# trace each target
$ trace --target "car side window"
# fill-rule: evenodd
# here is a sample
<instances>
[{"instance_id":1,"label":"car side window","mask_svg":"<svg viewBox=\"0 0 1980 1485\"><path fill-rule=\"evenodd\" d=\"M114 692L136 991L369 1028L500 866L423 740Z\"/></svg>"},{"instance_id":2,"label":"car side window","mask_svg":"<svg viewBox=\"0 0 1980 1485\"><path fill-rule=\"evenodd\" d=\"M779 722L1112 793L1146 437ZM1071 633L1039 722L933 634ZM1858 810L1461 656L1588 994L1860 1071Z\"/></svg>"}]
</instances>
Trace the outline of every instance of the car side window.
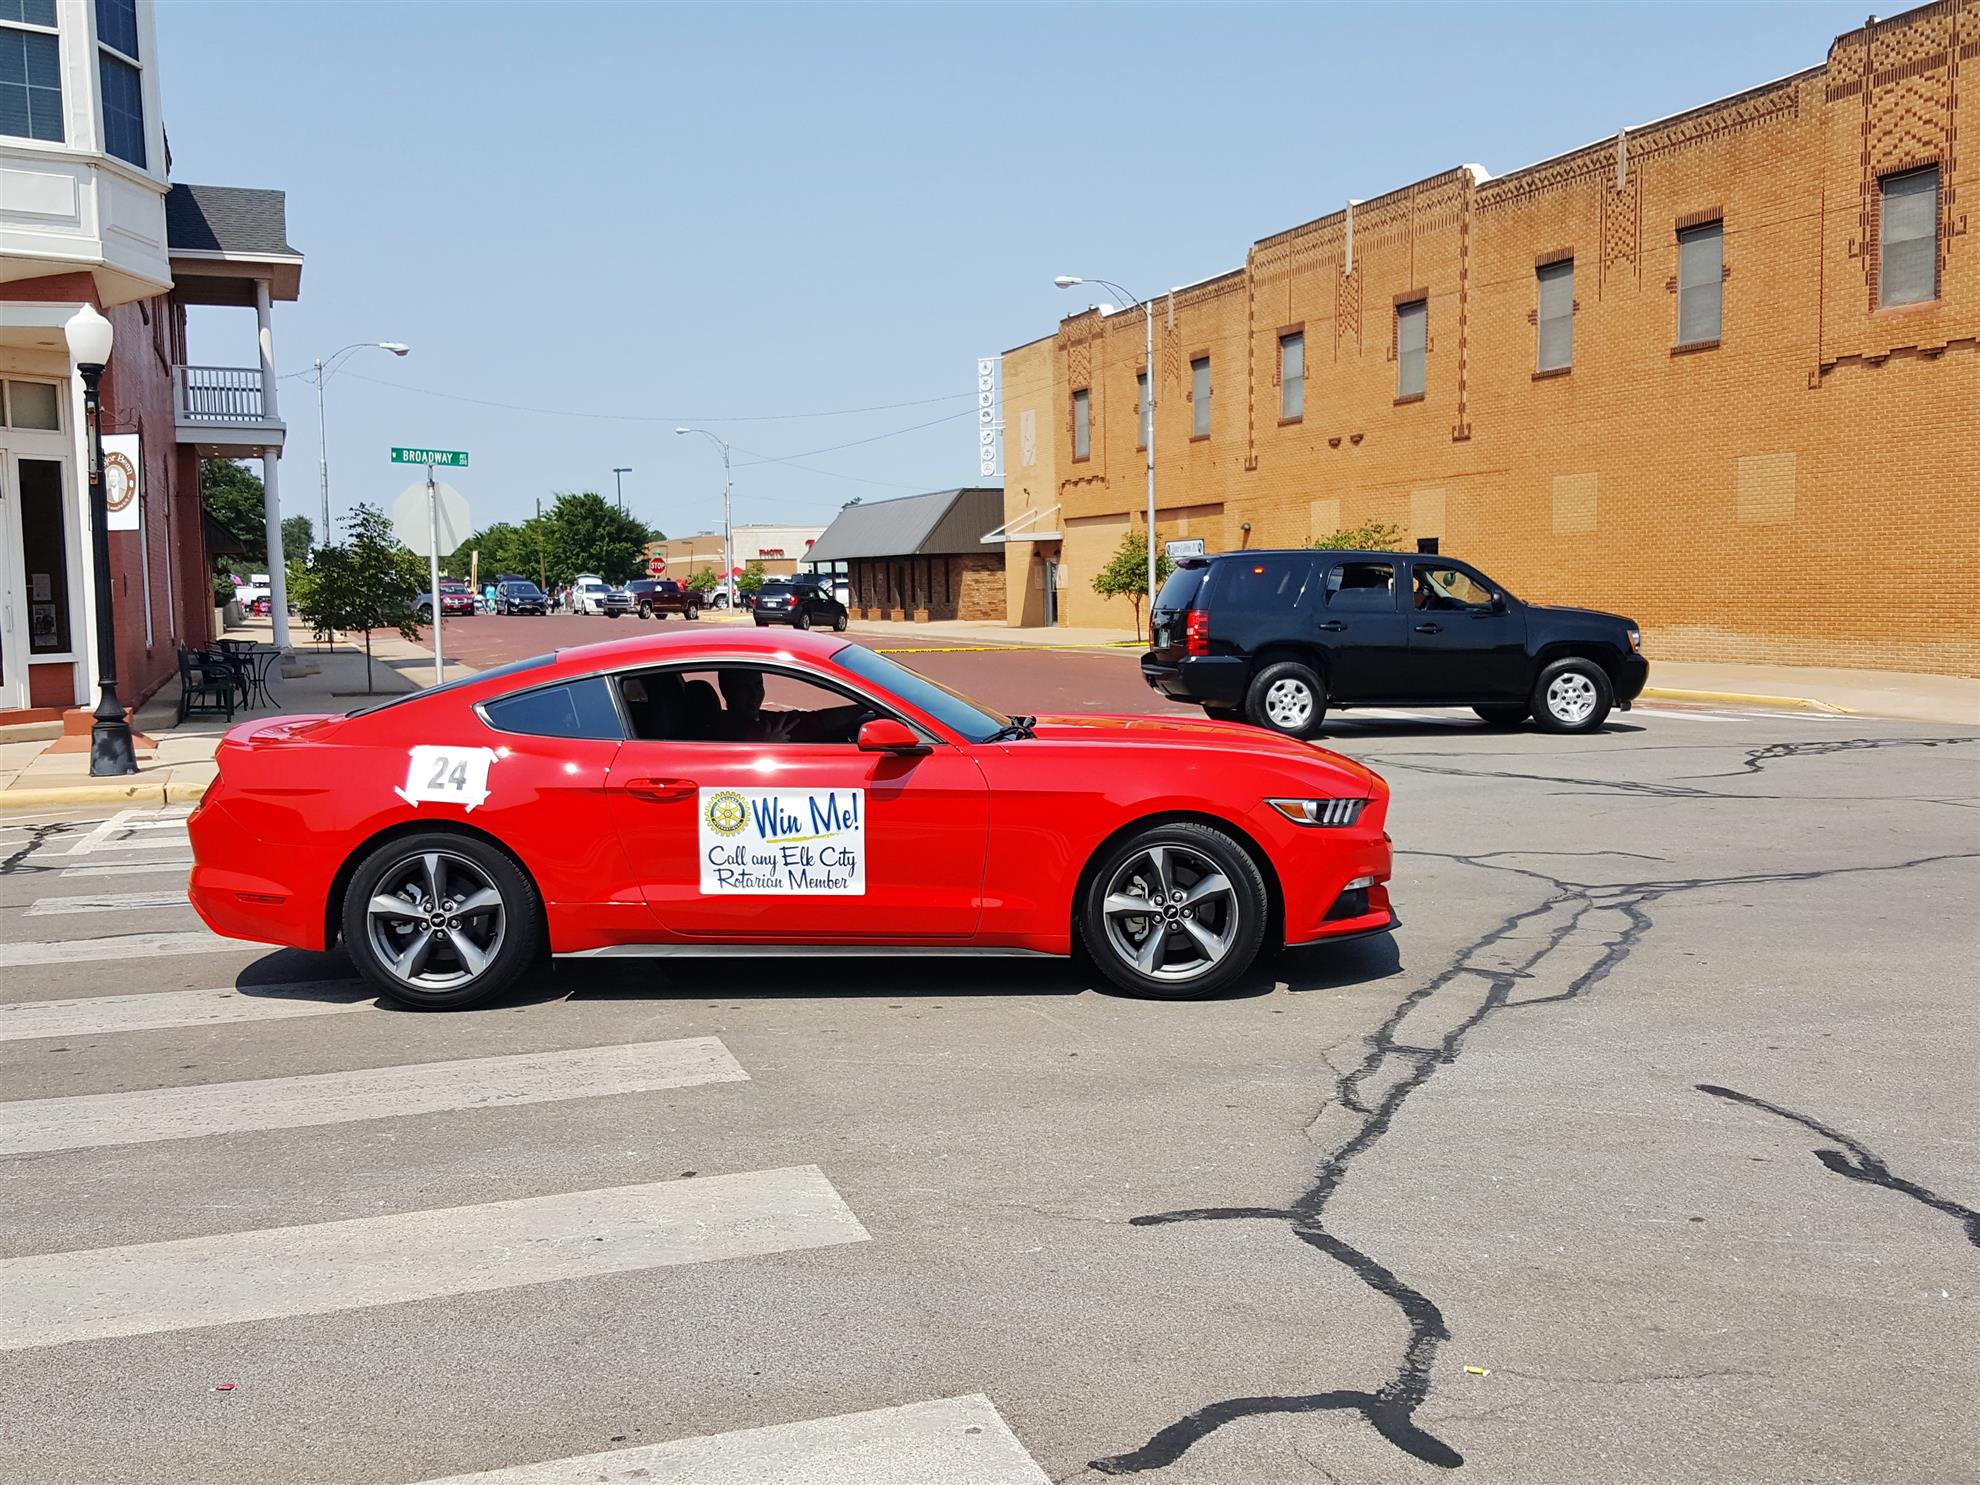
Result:
<instances>
[{"instance_id":1,"label":"car side window","mask_svg":"<svg viewBox=\"0 0 1980 1485\"><path fill-rule=\"evenodd\" d=\"M624 731L606 679L596 676L499 697L483 703L481 710L489 725L499 731L543 737L598 739L620 739Z\"/></svg>"},{"instance_id":2,"label":"car side window","mask_svg":"<svg viewBox=\"0 0 1980 1485\"><path fill-rule=\"evenodd\" d=\"M1393 563L1361 562L1339 563L1329 572L1326 585L1326 607L1331 611L1387 612L1394 609L1395 568Z\"/></svg>"},{"instance_id":3,"label":"car side window","mask_svg":"<svg viewBox=\"0 0 1980 1485\"><path fill-rule=\"evenodd\" d=\"M1218 607L1229 606L1256 613L1289 613L1298 605L1312 566L1311 561L1295 557L1262 557L1229 563L1223 591L1218 597Z\"/></svg>"},{"instance_id":4,"label":"car side window","mask_svg":"<svg viewBox=\"0 0 1980 1485\"><path fill-rule=\"evenodd\" d=\"M1477 610L1489 608L1494 601L1494 595L1470 574L1454 567L1417 564L1412 599L1414 608L1433 610Z\"/></svg>"},{"instance_id":5,"label":"car side window","mask_svg":"<svg viewBox=\"0 0 1980 1485\"><path fill-rule=\"evenodd\" d=\"M635 737L643 740L746 745L855 744L860 726L881 713L835 689L785 672L745 665L715 665L644 672L620 677L620 691Z\"/></svg>"}]
</instances>

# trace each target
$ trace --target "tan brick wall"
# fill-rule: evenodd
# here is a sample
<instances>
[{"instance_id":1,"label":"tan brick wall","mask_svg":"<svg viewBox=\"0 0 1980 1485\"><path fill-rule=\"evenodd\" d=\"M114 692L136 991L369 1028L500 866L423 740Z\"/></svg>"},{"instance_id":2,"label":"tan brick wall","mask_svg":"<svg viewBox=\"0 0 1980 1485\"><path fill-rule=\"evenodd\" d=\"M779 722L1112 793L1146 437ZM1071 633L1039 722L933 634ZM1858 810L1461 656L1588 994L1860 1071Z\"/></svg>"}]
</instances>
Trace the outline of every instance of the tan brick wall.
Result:
<instances>
[{"instance_id":1,"label":"tan brick wall","mask_svg":"<svg viewBox=\"0 0 1980 1485\"><path fill-rule=\"evenodd\" d=\"M1000 620L1005 617L1005 578L1003 561L995 555L970 555L952 558L951 580L956 596L956 614L957 619L980 622Z\"/></svg>"},{"instance_id":2,"label":"tan brick wall","mask_svg":"<svg viewBox=\"0 0 1980 1485\"><path fill-rule=\"evenodd\" d=\"M1980 232L1967 229L1980 181L1980 89L1957 79L1980 74L1980 0L1950 0L1837 38L1823 66L1631 133L1621 155L1612 139L1494 180L1455 169L1354 207L1352 269L1341 212L1255 243L1243 269L1157 302L1156 354L1159 535L1204 535L1212 549L1304 544L1334 528L1380 519L1476 563L1525 598L1607 607L1638 619L1655 658L1838 664L1980 674ZM1062 503L1067 623L1127 625L1130 605L1093 596L1092 575L1146 508L1133 404L1145 333L1140 313L1084 314L1006 357L1006 515ZM1878 306L1877 177L1935 161L1941 172L1939 297L1926 305ZM1716 214L1724 230L1723 329L1716 347L1676 351L1677 230ZM1537 265L1569 255L1574 261L1572 369L1536 376ZM1398 302L1427 302L1425 396L1399 400L1394 330ZM1305 335L1305 415L1280 422L1278 337L1290 327ZM1012 623L1043 619L1025 544L1013 545L1005 598ZM1214 388L1212 437L1190 439L1190 360L1208 353ZM1093 457L1071 462L1071 392L1092 392ZM1037 428L1032 463L1016 458L1024 413Z\"/></svg>"}]
</instances>

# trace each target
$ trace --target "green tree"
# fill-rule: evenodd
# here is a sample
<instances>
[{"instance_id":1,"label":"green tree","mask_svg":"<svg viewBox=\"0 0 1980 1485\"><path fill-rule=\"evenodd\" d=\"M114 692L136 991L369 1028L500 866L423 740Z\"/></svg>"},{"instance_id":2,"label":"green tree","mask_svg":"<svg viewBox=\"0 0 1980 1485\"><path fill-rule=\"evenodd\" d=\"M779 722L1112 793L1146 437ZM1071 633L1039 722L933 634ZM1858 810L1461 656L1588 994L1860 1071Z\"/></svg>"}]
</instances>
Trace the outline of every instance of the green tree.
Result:
<instances>
[{"instance_id":1,"label":"green tree","mask_svg":"<svg viewBox=\"0 0 1980 1485\"><path fill-rule=\"evenodd\" d=\"M1141 634L1141 607L1148 594L1147 548L1146 538L1131 529L1125 532L1117 550L1093 580L1093 590L1102 597L1128 596L1133 604L1136 632ZM1156 581L1159 586L1175 569L1175 563L1160 546L1158 533L1156 556Z\"/></svg>"},{"instance_id":2,"label":"green tree","mask_svg":"<svg viewBox=\"0 0 1980 1485\"><path fill-rule=\"evenodd\" d=\"M762 559L751 559L746 565L743 573L736 581L739 591L744 594L753 596L761 590L766 578L765 564Z\"/></svg>"},{"instance_id":3,"label":"green tree","mask_svg":"<svg viewBox=\"0 0 1980 1485\"><path fill-rule=\"evenodd\" d=\"M256 567L266 564L267 552L264 510L264 489L262 480L240 462L229 459L206 459L201 463L201 497L205 512L237 538L248 550L238 558L216 558L216 571L241 563Z\"/></svg>"},{"instance_id":4,"label":"green tree","mask_svg":"<svg viewBox=\"0 0 1980 1485\"><path fill-rule=\"evenodd\" d=\"M314 545L313 523L307 516L297 515L283 518L280 527L285 559L296 560L306 557Z\"/></svg>"},{"instance_id":5,"label":"green tree","mask_svg":"<svg viewBox=\"0 0 1980 1485\"><path fill-rule=\"evenodd\" d=\"M413 598L426 579L425 562L397 541L390 520L380 508L361 503L346 519L347 540L343 544L325 546L299 574L301 591L291 589L291 599L320 639L330 638L336 630L364 632L367 694L373 690L371 633L376 629L393 629L409 640L420 638Z\"/></svg>"},{"instance_id":6,"label":"green tree","mask_svg":"<svg viewBox=\"0 0 1980 1485\"><path fill-rule=\"evenodd\" d=\"M686 581L686 588L696 592L705 593L713 589L718 585L719 579L714 569L705 567L695 571Z\"/></svg>"},{"instance_id":7,"label":"green tree","mask_svg":"<svg viewBox=\"0 0 1980 1485\"><path fill-rule=\"evenodd\" d=\"M592 573L611 583L623 582L644 572L647 525L595 492L560 492L553 507L542 519L543 560L551 586L564 584L580 573Z\"/></svg>"},{"instance_id":8,"label":"green tree","mask_svg":"<svg viewBox=\"0 0 1980 1485\"><path fill-rule=\"evenodd\" d=\"M1398 527L1375 521L1368 521L1357 527L1340 529L1316 540L1312 544L1314 549L1386 551L1400 550L1404 539L1404 532Z\"/></svg>"}]
</instances>

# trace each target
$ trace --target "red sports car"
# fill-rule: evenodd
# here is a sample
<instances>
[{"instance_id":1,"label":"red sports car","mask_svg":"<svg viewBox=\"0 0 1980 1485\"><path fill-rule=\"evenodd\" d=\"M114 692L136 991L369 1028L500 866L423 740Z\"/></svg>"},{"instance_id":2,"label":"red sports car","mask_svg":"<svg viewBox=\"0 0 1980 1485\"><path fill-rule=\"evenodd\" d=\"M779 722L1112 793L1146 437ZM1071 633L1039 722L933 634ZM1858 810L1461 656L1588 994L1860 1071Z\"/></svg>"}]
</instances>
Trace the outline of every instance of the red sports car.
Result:
<instances>
[{"instance_id":1,"label":"red sports car","mask_svg":"<svg viewBox=\"0 0 1980 1485\"><path fill-rule=\"evenodd\" d=\"M1217 992L1244 974L1266 942L1307 945L1391 930L1386 783L1365 767L1313 745L1239 726L1166 716L1006 717L860 646L826 634L696 628L549 653L344 715L251 721L229 732L216 755L220 773L191 818L191 902L216 932L318 951L342 938L359 969L395 1000L421 1007L459 1007L501 991L546 953L575 957L747 954L1067 955L1081 944L1111 981L1136 994L1177 998Z\"/></svg>"}]
</instances>

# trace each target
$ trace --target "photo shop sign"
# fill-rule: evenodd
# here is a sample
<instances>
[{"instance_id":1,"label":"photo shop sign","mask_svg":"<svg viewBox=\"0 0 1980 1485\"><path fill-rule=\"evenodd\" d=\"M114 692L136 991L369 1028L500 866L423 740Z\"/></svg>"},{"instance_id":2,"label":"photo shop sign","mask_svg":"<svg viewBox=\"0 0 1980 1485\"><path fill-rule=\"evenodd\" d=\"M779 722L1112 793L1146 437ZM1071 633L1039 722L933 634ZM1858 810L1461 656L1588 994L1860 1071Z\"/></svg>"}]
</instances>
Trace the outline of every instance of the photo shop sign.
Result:
<instances>
[{"instance_id":1,"label":"photo shop sign","mask_svg":"<svg viewBox=\"0 0 1980 1485\"><path fill-rule=\"evenodd\" d=\"M866 801L864 789L766 789L740 787L699 790L700 891L707 895L864 895Z\"/></svg>"}]
</instances>

